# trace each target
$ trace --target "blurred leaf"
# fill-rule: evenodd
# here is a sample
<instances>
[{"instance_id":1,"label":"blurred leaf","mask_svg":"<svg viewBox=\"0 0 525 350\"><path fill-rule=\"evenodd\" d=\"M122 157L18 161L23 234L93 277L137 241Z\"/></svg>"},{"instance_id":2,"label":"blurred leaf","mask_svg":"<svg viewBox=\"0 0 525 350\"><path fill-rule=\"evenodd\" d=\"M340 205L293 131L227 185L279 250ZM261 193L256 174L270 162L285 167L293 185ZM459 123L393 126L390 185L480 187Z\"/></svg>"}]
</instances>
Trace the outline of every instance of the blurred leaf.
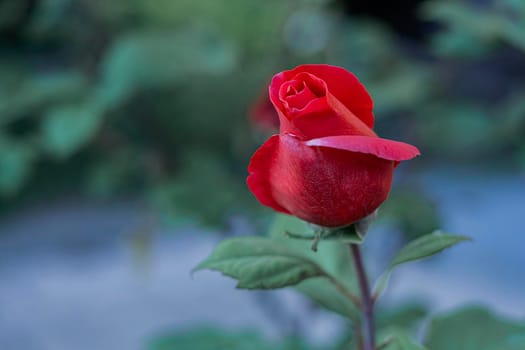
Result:
<instances>
[{"instance_id":1,"label":"blurred leaf","mask_svg":"<svg viewBox=\"0 0 525 350\"><path fill-rule=\"evenodd\" d=\"M13 74L13 72L4 72L0 70L0 113L0 127L17 118L23 117L35 112L39 113L42 108L55 103L72 101L80 97L87 92L87 83L85 77L75 71L55 73L38 74L34 73L30 74L23 73Z\"/></svg>"},{"instance_id":2,"label":"blurred leaf","mask_svg":"<svg viewBox=\"0 0 525 350\"><path fill-rule=\"evenodd\" d=\"M335 286L324 279L318 278L314 278L303 281L295 287L297 290L309 298L318 305L330 311L338 314L352 320L359 320L359 312L355 305L346 298Z\"/></svg>"},{"instance_id":3,"label":"blurred leaf","mask_svg":"<svg viewBox=\"0 0 525 350\"><path fill-rule=\"evenodd\" d=\"M201 224L210 225L216 225L223 224L227 215L246 211L250 204L251 197L244 183L229 170L227 160L223 159L225 151L216 151L199 149L184 145L178 155L177 173L170 177L157 182L151 192L151 199L156 207L164 214L169 221L197 221Z\"/></svg>"},{"instance_id":4,"label":"blurred leaf","mask_svg":"<svg viewBox=\"0 0 525 350\"><path fill-rule=\"evenodd\" d=\"M86 190L90 195L106 197L128 190L134 191L144 183L144 162L140 156L140 150L131 149L127 149L107 150L105 156L92 163L86 176Z\"/></svg>"},{"instance_id":5,"label":"blurred leaf","mask_svg":"<svg viewBox=\"0 0 525 350\"><path fill-rule=\"evenodd\" d=\"M242 47L244 51L256 57L274 52L279 45L282 28L282 24L291 11L297 8L298 1L294 1L295 5L289 1L275 0L262 1L256 0L230 0L226 1L208 0L179 0L175 1L169 0L130 0L126 1L97 2L93 9L108 22L126 21L129 17L138 18L151 26L162 27L177 27L207 24L212 30L232 39Z\"/></svg>"},{"instance_id":6,"label":"blurred leaf","mask_svg":"<svg viewBox=\"0 0 525 350\"><path fill-rule=\"evenodd\" d=\"M388 75L367 84L367 88L371 93L376 104L375 108L381 114L401 109L410 109L428 97L434 86L430 81L434 79L429 73L427 68L419 65L415 62L411 62L407 64L398 64L395 68L390 71Z\"/></svg>"},{"instance_id":7,"label":"blurred leaf","mask_svg":"<svg viewBox=\"0 0 525 350\"><path fill-rule=\"evenodd\" d=\"M266 341L258 333L252 332L229 332L224 330L212 328L196 328L198 329L183 330L161 336L153 340L148 347L151 350L302 350L313 349L304 344L300 341L292 339L284 339L281 343Z\"/></svg>"},{"instance_id":8,"label":"blurred leaf","mask_svg":"<svg viewBox=\"0 0 525 350\"><path fill-rule=\"evenodd\" d=\"M433 1L423 4L422 13L425 19L434 20L447 23L449 26L462 29L474 34L479 38L485 40L490 40L495 38L499 31L503 22L501 18L493 12L486 10L481 6L476 6L466 2L444 1Z\"/></svg>"},{"instance_id":9,"label":"blurred leaf","mask_svg":"<svg viewBox=\"0 0 525 350\"><path fill-rule=\"evenodd\" d=\"M417 343L404 331L400 329L395 328L381 332L379 338L383 340L381 340L378 347L378 350L426 350L427 348Z\"/></svg>"},{"instance_id":10,"label":"blurred leaf","mask_svg":"<svg viewBox=\"0 0 525 350\"><path fill-rule=\"evenodd\" d=\"M502 25L502 37L508 42L522 51L525 51L525 37L523 34L525 30L525 14L522 13L519 21L504 21Z\"/></svg>"},{"instance_id":11,"label":"blurred leaf","mask_svg":"<svg viewBox=\"0 0 525 350\"><path fill-rule=\"evenodd\" d=\"M401 305L397 305L392 309L383 309L379 308L376 313L376 324L378 329L387 329L393 327L406 330L412 330L427 315L428 311L426 307L418 303L410 303L412 304Z\"/></svg>"},{"instance_id":12,"label":"blurred leaf","mask_svg":"<svg viewBox=\"0 0 525 350\"><path fill-rule=\"evenodd\" d=\"M94 106L87 104L85 105L72 105L62 106L49 110L44 116L41 132L41 140L44 148L53 155L65 159L91 140L97 131L103 116L101 110Z\"/></svg>"},{"instance_id":13,"label":"blurred leaf","mask_svg":"<svg viewBox=\"0 0 525 350\"><path fill-rule=\"evenodd\" d=\"M410 240L420 236L425 232L431 232L435 230L440 226L440 221L435 206L425 195L422 191L414 190L414 184L409 185L396 186L392 191L387 202L381 208L382 216L386 216L398 226L404 238Z\"/></svg>"},{"instance_id":14,"label":"blurred leaf","mask_svg":"<svg viewBox=\"0 0 525 350\"><path fill-rule=\"evenodd\" d=\"M205 30L187 30L183 31L140 31L119 37L107 54L104 60L102 69L103 81L97 93L97 99L102 106L112 106L122 102L136 92L152 88L167 86L180 82L184 78L194 75L203 74L222 74L228 72L233 68L236 58L234 47L228 42Z\"/></svg>"},{"instance_id":15,"label":"blurred leaf","mask_svg":"<svg viewBox=\"0 0 525 350\"><path fill-rule=\"evenodd\" d=\"M19 190L29 176L31 171L35 155L30 146L11 140L10 140L0 133L0 195L13 195Z\"/></svg>"},{"instance_id":16,"label":"blurred leaf","mask_svg":"<svg viewBox=\"0 0 525 350\"><path fill-rule=\"evenodd\" d=\"M50 29L64 21L65 16L69 15L66 11L73 1L74 0L39 0L36 4L36 9L32 16L32 20L27 30L34 37L42 37L48 33Z\"/></svg>"},{"instance_id":17,"label":"blurred leaf","mask_svg":"<svg viewBox=\"0 0 525 350\"><path fill-rule=\"evenodd\" d=\"M314 261L324 270L340 282L344 287L357 296L359 292L350 256L348 246L337 242L321 241L317 253L311 250L311 243L299 240L290 239L285 236L284 232L305 233L313 232L313 228L300 219L290 216L281 214L277 214L270 230L270 236L284 245L292 249L298 254ZM307 296L315 302L331 311L335 312L352 319L359 317L359 312L353 304L332 284L327 280L323 278L308 279L296 286L296 289Z\"/></svg>"},{"instance_id":18,"label":"blurred leaf","mask_svg":"<svg viewBox=\"0 0 525 350\"><path fill-rule=\"evenodd\" d=\"M224 240L217 246L209 257L198 265L194 270L208 269L217 270L228 276L238 279L238 288L249 289L274 289L294 285L308 278L325 275L322 269L315 263L297 254L292 250L274 240L261 237L243 237Z\"/></svg>"},{"instance_id":19,"label":"blurred leaf","mask_svg":"<svg viewBox=\"0 0 525 350\"><path fill-rule=\"evenodd\" d=\"M353 71L357 73L358 77L368 86L370 82L379 76L383 76L390 73L399 55L398 48L394 45L393 34L388 27L377 21L354 18L350 21L345 21L339 24L338 30L333 32L334 38L329 49L334 51L335 57L331 58L344 60L329 63L345 66L351 66ZM360 35L355 35L358 31ZM359 55L354 54L359 51Z\"/></svg>"},{"instance_id":20,"label":"blurred leaf","mask_svg":"<svg viewBox=\"0 0 525 350\"><path fill-rule=\"evenodd\" d=\"M523 35L525 28L525 13L522 5L515 1L502 1L493 1L485 6L478 4L466 2L436 1L426 2L422 8L422 14L425 19L436 20L446 24L447 31L438 34L438 40L434 43L440 54L470 54L479 55L486 52L496 41L503 40L520 49L525 51L525 39Z\"/></svg>"},{"instance_id":21,"label":"blurred leaf","mask_svg":"<svg viewBox=\"0 0 525 350\"><path fill-rule=\"evenodd\" d=\"M449 29L440 31L433 35L432 40L432 49L437 55L446 56L471 57L477 57L486 54L490 51L491 47L476 38L475 34L469 32L464 30L456 29L453 31Z\"/></svg>"},{"instance_id":22,"label":"blurred leaf","mask_svg":"<svg viewBox=\"0 0 525 350\"><path fill-rule=\"evenodd\" d=\"M520 322L508 320L494 315L487 310L482 308L470 307L452 313L444 316L437 317L430 323L425 342L428 347L433 350L447 350L451 349L472 350L520 350L525 349L525 322Z\"/></svg>"},{"instance_id":23,"label":"blurred leaf","mask_svg":"<svg viewBox=\"0 0 525 350\"><path fill-rule=\"evenodd\" d=\"M495 131L497 130L494 119L490 117L486 109L476 105L461 104L457 103L444 103L434 106L428 106L428 109L420 114L424 118L419 125L420 138L427 141L427 148L430 148L435 154L444 155L448 157L467 157L471 158L473 154L485 154L485 152L494 151L494 141ZM446 131L446 142L443 142L443 132Z\"/></svg>"},{"instance_id":24,"label":"blurred leaf","mask_svg":"<svg viewBox=\"0 0 525 350\"><path fill-rule=\"evenodd\" d=\"M318 53L325 49L329 40L329 36L333 26L332 19L327 14L317 9L299 9L293 12L286 21L283 31L284 42L290 51L300 56L306 56Z\"/></svg>"},{"instance_id":25,"label":"blurred leaf","mask_svg":"<svg viewBox=\"0 0 525 350\"><path fill-rule=\"evenodd\" d=\"M502 119L499 125L497 138L500 139L506 140L515 144L513 145L521 145L523 137L525 133L525 91L517 91L512 93L501 106L501 111Z\"/></svg>"}]
</instances>

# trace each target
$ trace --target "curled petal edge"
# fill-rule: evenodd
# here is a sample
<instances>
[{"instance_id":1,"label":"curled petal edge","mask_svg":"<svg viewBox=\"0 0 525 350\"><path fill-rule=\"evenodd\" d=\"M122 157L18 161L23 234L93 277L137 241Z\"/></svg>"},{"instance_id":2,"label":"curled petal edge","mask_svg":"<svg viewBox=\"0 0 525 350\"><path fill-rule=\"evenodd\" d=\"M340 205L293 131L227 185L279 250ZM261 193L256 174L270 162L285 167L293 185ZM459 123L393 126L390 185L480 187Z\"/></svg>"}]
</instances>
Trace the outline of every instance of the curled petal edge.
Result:
<instances>
[{"instance_id":1,"label":"curled petal edge","mask_svg":"<svg viewBox=\"0 0 525 350\"><path fill-rule=\"evenodd\" d=\"M330 136L308 140L305 144L312 147L323 147L361 153L370 154L374 155L379 158L396 162L409 160L421 154L418 148L412 145L405 143L377 137L365 136L360 136L342 135L340 136Z\"/></svg>"},{"instance_id":2,"label":"curled petal edge","mask_svg":"<svg viewBox=\"0 0 525 350\"><path fill-rule=\"evenodd\" d=\"M278 98L278 90L281 84L302 72L307 72L322 80L327 84L328 90L365 124L372 129L374 125L373 104L373 100L363 84L358 79L354 74L341 67L322 64L305 64L279 73L274 76L269 87L269 96L276 109L282 111L283 107Z\"/></svg>"}]
</instances>

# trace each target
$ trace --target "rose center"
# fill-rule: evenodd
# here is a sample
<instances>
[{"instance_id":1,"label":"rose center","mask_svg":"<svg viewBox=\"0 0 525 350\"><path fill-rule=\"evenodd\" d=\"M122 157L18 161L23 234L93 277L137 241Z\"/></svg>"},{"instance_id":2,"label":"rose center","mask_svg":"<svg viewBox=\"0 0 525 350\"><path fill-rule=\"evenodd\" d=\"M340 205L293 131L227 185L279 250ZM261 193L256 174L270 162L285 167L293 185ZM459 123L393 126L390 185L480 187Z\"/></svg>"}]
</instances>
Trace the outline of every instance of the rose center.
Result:
<instances>
[{"instance_id":1,"label":"rose center","mask_svg":"<svg viewBox=\"0 0 525 350\"><path fill-rule=\"evenodd\" d=\"M308 73L301 73L296 75L293 80L290 80L282 84L279 91L279 98L288 109L303 110L311 101L324 96L326 90L325 83L320 79Z\"/></svg>"}]
</instances>

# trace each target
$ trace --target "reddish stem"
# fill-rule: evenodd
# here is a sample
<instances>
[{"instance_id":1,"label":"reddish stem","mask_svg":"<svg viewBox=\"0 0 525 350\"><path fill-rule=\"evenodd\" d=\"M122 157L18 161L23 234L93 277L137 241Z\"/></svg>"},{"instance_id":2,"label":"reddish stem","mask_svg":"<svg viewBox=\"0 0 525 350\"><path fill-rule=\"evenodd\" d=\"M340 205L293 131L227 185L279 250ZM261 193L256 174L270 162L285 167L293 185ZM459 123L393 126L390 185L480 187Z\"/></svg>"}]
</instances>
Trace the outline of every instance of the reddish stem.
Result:
<instances>
[{"instance_id":1,"label":"reddish stem","mask_svg":"<svg viewBox=\"0 0 525 350\"><path fill-rule=\"evenodd\" d=\"M360 250L358 244L350 244L350 248L352 257L356 271L362 300L361 303L361 312L364 334L364 339L363 350L375 350L375 335L374 312L374 303L371 294Z\"/></svg>"}]
</instances>

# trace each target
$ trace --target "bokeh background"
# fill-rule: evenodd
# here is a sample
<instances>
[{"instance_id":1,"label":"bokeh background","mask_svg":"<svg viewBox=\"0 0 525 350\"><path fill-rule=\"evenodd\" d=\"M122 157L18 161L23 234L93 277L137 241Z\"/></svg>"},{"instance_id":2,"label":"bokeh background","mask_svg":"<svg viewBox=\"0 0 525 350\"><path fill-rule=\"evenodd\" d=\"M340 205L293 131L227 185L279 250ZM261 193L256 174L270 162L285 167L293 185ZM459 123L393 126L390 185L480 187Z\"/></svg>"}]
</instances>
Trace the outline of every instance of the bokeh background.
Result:
<instances>
[{"instance_id":1,"label":"bokeh background","mask_svg":"<svg viewBox=\"0 0 525 350\"><path fill-rule=\"evenodd\" d=\"M418 145L424 155L400 167L392 193L370 235L365 248L373 277L403 242L436 229L472 236L475 242L453 248L438 258L402 268L394 276L384 302L385 309L414 299L425 313L442 313L466 303L482 304L503 317L525 318L525 267L523 220L525 204L525 1L516 0L408 0L386 5L378 0L0 0L0 349L189 349L195 339L215 341L232 333L252 346L263 338L277 340L289 335L303 335L308 343L325 347L345 335L345 322L317 308L293 291L251 293L234 290L234 282L210 272L188 273L222 237L265 233L273 214L255 201L244 184L249 156L273 132L272 111L268 109L266 91L271 75L302 63L327 63L343 66L356 73L375 100L376 127L380 135Z\"/></svg>"}]
</instances>

